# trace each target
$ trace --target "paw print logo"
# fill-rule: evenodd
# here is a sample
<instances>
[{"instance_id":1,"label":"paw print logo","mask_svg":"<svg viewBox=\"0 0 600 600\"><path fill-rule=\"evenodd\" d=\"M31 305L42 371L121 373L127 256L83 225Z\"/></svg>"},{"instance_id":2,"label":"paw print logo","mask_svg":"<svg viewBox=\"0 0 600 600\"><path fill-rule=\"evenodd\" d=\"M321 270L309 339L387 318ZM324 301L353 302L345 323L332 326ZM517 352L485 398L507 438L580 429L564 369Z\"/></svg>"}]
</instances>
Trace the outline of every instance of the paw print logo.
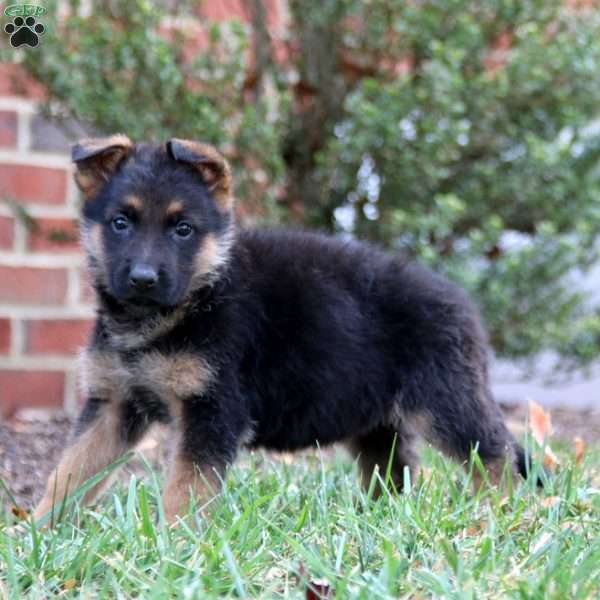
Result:
<instances>
[{"instance_id":1,"label":"paw print logo","mask_svg":"<svg viewBox=\"0 0 600 600\"><path fill-rule=\"evenodd\" d=\"M4 28L5 32L10 35L10 42L13 47L17 48L23 45L27 45L33 48L37 46L39 42L39 36L45 32L45 28L43 24L37 23L33 16L29 16L25 19L19 16L17 16L12 23L6 24Z\"/></svg>"}]
</instances>

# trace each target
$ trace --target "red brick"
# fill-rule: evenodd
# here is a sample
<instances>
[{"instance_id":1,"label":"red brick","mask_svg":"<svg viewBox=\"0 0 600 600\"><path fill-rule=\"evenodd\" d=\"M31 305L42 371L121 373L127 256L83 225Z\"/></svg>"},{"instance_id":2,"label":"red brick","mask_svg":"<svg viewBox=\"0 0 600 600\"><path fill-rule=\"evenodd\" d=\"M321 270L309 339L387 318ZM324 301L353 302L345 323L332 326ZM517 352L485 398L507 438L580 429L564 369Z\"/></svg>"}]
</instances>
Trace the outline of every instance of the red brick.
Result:
<instances>
[{"instance_id":1,"label":"red brick","mask_svg":"<svg viewBox=\"0 0 600 600\"><path fill-rule=\"evenodd\" d=\"M10 249L13 247L14 235L14 220L12 217L8 217L0 216L0 249Z\"/></svg>"},{"instance_id":2,"label":"red brick","mask_svg":"<svg viewBox=\"0 0 600 600\"><path fill-rule=\"evenodd\" d=\"M246 22L250 22L252 18L252 11L250 3L240 0L218 0L216 1L198 3L197 13L206 19L213 21L225 21L235 18ZM274 28L281 28L283 24L283 0L265 0L264 4L267 26L269 29Z\"/></svg>"},{"instance_id":3,"label":"red brick","mask_svg":"<svg viewBox=\"0 0 600 600\"><path fill-rule=\"evenodd\" d=\"M0 111L0 146L5 147L15 147L17 139L17 114L13 111Z\"/></svg>"},{"instance_id":4,"label":"red brick","mask_svg":"<svg viewBox=\"0 0 600 600\"><path fill-rule=\"evenodd\" d=\"M92 328L93 321L80 319L66 319L62 320L32 320L25 323L26 340L26 352L34 354L76 354L80 348L86 344Z\"/></svg>"},{"instance_id":5,"label":"red brick","mask_svg":"<svg viewBox=\"0 0 600 600\"><path fill-rule=\"evenodd\" d=\"M236 18L248 22L251 17L251 11L249 6L245 6L244 0L219 0L214 2L201 3L197 10L201 16L212 21L222 21Z\"/></svg>"},{"instance_id":6,"label":"red brick","mask_svg":"<svg viewBox=\"0 0 600 600\"><path fill-rule=\"evenodd\" d=\"M0 194L11 197L24 202L35 202L53 204L59 204L65 202L68 175L66 169L10 164L0 164Z\"/></svg>"},{"instance_id":7,"label":"red brick","mask_svg":"<svg viewBox=\"0 0 600 600\"><path fill-rule=\"evenodd\" d=\"M45 98L45 90L42 85L27 74L20 65L13 63L2 63L0 66L0 96L23 96L32 99L39 100Z\"/></svg>"},{"instance_id":8,"label":"red brick","mask_svg":"<svg viewBox=\"0 0 600 600\"><path fill-rule=\"evenodd\" d=\"M47 252L72 252L80 250L78 224L75 219L41 218L35 218L35 227L28 232L27 246L29 250Z\"/></svg>"},{"instance_id":9,"label":"red brick","mask_svg":"<svg viewBox=\"0 0 600 600\"><path fill-rule=\"evenodd\" d=\"M566 4L569 9L576 10L588 9L593 8L595 3L598 0L566 0Z\"/></svg>"},{"instance_id":10,"label":"red brick","mask_svg":"<svg viewBox=\"0 0 600 600\"><path fill-rule=\"evenodd\" d=\"M33 304L60 304L65 302L67 287L67 271L63 269L53 269L26 267L18 267L0 266L0 302L19 302Z\"/></svg>"},{"instance_id":11,"label":"red brick","mask_svg":"<svg viewBox=\"0 0 600 600\"><path fill-rule=\"evenodd\" d=\"M0 370L0 413L4 416L10 416L17 410L23 408L62 408L64 403L65 381L65 373L58 371Z\"/></svg>"},{"instance_id":12,"label":"red brick","mask_svg":"<svg viewBox=\"0 0 600 600\"><path fill-rule=\"evenodd\" d=\"M0 320L0 354L5 354L9 352L11 341L11 323L9 319L4 318Z\"/></svg>"}]
</instances>

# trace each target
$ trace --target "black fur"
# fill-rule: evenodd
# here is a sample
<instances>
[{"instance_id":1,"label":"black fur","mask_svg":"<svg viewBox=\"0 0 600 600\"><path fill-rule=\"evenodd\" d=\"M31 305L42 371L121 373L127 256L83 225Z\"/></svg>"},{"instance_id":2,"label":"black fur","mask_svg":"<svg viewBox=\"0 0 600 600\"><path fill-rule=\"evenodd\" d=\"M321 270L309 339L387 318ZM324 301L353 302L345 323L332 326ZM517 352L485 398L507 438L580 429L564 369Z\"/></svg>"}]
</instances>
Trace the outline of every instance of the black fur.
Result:
<instances>
[{"instance_id":1,"label":"black fur","mask_svg":"<svg viewBox=\"0 0 600 600\"><path fill-rule=\"evenodd\" d=\"M196 464L211 464L220 469L233 461L240 445L280 450L290 450L345 441L359 458L366 474L376 465L385 470L395 435L396 448L392 479L399 488L402 484L402 466L416 464L413 442L417 432L459 461L466 461L475 445L485 464L509 458L523 475L526 471L522 450L512 438L489 392L485 337L477 311L461 289L422 266L360 242L350 242L314 233L282 229L236 232L225 263L217 265L208 278L194 279L195 260L204 251L208 235L221 242L231 233L231 213L216 203L201 174L188 160L178 161L160 146L142 146L126 157L97 194L85 202L83 213L84 231L99 225L102 232L102 252L89 256L101 307L91 350L120 356L127 369L147 353L176 358L183 353L203 359L214 375L204 391L175 399L181 411L177 424L181 431L180 452ZM136 384L121 400L124 437L136 442L151 421L167 421L174 402ZM145 294L128 284L132 265L142 260L158 272L158 284ZM148 321L171 318L173 323L127 344L114 333L135 335ZM184 207L175 221L164 220L164 210L176 198ZM193 225L193 236L179 239L173 232L181 220ZM143 211L137 213L123 204L130 194L142 199ZM115 230L114 217L124 213L129 223L126 233ZM86 423L98 412L90 405L84 411Z\"/></svg>"},{"instance_id":2,"label":"black fur","mask_svg":"<svg viewBox=\"0 0 600 600\"><path fill-rule=\"evenodd\" d=\"M155 343L158 348L191 346L227 374L232 411L243 417L245 423L254 423L254 444L280 450L294 450L317 442L327 445L396 421L391 414L400 411L410 416L422 413L432 420L428 435L463 460L477 441L483 460L500 456L508 439L497 409L486 393L485 346L477 316L464 294L451 284L413 263L406 263L361 244L344 242L314 234L284 231L239 232L227 274L166 338Z\"/></svg>"},{"instance_id":3,"label":"black fur","mask_svg":"<svg viewBox=\"0 0 600 600\"><path fill-rule=\"evenodd\" d=\"M154 393L149 389L132 387L120 405L121 434L126 442L133 445L139 441L147 431L149 425L156 422L166 424L171 422L172 418L165 403Z\"/></svg>"},{"instance_id":4,"label":"black fur","mask_svg":"<svg viewBox=\"0 0 600 600\"><path fill-rule=\"evenodd\" d=\"M79 415L74 428L74 432L75 438L79 436L98 418L108 401L107 399L92 396L87 399L83 409Z\"/></svg>"}]
</instances>

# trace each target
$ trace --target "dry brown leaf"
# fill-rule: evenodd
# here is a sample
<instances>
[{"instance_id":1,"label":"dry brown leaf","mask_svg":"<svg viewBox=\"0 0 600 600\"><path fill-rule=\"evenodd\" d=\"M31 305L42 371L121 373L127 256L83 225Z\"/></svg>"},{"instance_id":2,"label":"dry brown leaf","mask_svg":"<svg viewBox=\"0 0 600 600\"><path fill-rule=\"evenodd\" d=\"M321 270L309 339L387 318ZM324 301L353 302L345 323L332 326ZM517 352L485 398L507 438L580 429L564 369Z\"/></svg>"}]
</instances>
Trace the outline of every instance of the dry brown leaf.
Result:
<instances>
[{"instance_id":1,"label":"dry brown leaf","mask_svg":"<svg viewBox=\"0 0 600 600\"><path fill-rule=\"evenodd\" d=\"M13 506L11 510L12 514L19 519L23 519L23 520L28 518L28 512L24 508L17 506Z\"/></svg>"},{"instance_id":2,"label":"dry brown leaf","mask_svg":"<svg viewBox=\"0 0 600 600\"><path fill-rule=\"evenodd\" d=\"M70 590L76 587L78 581L74 578L68 578L63 584L63 589L66 590Z\"/></svg>"},{"instance_id":3,"label":"dry brown leaf","mask_svg":"<svg viewBox=\"0 0 600 600\"><path fill-rule=\"evenodd\" d=\"M580 464L583 462L585 453L585 444L582 438L578 436L574 437L575 455L576 464Z\"/></svg>"},{"instance_id":4,"label":"dry brown leaf","mask_svg":"<svg viewBox=\"0 0 600 600\"><path fill-rule=\"evenodd\" d=\"M552 496L542 499L541 504L541 505L546 508L550 508L560 503L561 499L560 496Z\"/></svg>"},{"instance_id":5,"label":"dry brown leaf","mask_svg":"<svg viewBox=\"0 0 600 600\"><path fill-rule=\"evenodd\" d=\"M533 437L540 446L543 446L545 442L550 436L552 432L551 416L549 412L544 410L541 405L530 399L528 404L529 406L529 426Z\"/></svg>"},{"instance_id":6,"label":"dry brown leaf","mask_svg":"<svg viewBox=\"0 0 600 600\"><path fill-rule=\"evenodd\" d=\"M544 448L544 466L549 468L553 468L559 465L560 463L559 459L547 444Z\"/></svg>"},{"instance_id":7,"label":"dry brown leaf","mask_svg":"<svg viewBox=\"0 0 600 600\"><path fill-rule=\"evenodd\" d=\"M552 469L560 464L558 457L554 453L548 444L548 440L552 432L552 426L550 413L544 409L541 405L532 400L529 400L529 426L533 438L540 446L544 448L544 466Z\"/></svg>"},{"instance_id":8,"label":"dry brown leaf","mask_svg":"<svg viewBox=\"0 0 600 600\"><path fill-rule=\"evenodd\" d=\"M482 519L472 523L469 527L464 530L464 531L467 536L471 536L480 535L487 527L487 521Z\"/></svg>"}]
</instances>

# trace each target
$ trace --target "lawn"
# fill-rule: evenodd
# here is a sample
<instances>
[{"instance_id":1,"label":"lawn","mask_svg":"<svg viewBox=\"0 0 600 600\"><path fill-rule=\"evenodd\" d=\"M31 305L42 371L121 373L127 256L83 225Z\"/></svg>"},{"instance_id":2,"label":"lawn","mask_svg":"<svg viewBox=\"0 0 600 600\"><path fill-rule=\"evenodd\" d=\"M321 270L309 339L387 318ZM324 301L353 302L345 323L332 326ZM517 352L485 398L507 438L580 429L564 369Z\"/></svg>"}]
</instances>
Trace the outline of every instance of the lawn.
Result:
<instances>
[{"instance_id":1,"label":"lawn","mask_svg":"<svg viewBox=\"0 0 600 600\"><path fill-rule=\"evenodd\" d=\"M538 491L530 481L503 494L489 487L472 493L468 474L430 449L425 449L425 469L404 495L386 494L375 501L358 486L354 464L342 453L310 454L294 460L283 460L259 453L245 456L229 474L223 496L213 505L209 522L194 519L171 530L165 526L160 507L158 477L148 464L146 476L131 478L110 491L96 507L76 510L53 529L40 531L23 521L15 531L13 516L6 511L0 518L0 596L41 599L59 593L61 597L144 598L276 597L315 598L311 586L324 597L339 598L598 598L600 594L600 452L588 448L583 463L575 466L571 447L557 448L562 465L547 479L544 489Z\"/></svg>"}]
</instances>

